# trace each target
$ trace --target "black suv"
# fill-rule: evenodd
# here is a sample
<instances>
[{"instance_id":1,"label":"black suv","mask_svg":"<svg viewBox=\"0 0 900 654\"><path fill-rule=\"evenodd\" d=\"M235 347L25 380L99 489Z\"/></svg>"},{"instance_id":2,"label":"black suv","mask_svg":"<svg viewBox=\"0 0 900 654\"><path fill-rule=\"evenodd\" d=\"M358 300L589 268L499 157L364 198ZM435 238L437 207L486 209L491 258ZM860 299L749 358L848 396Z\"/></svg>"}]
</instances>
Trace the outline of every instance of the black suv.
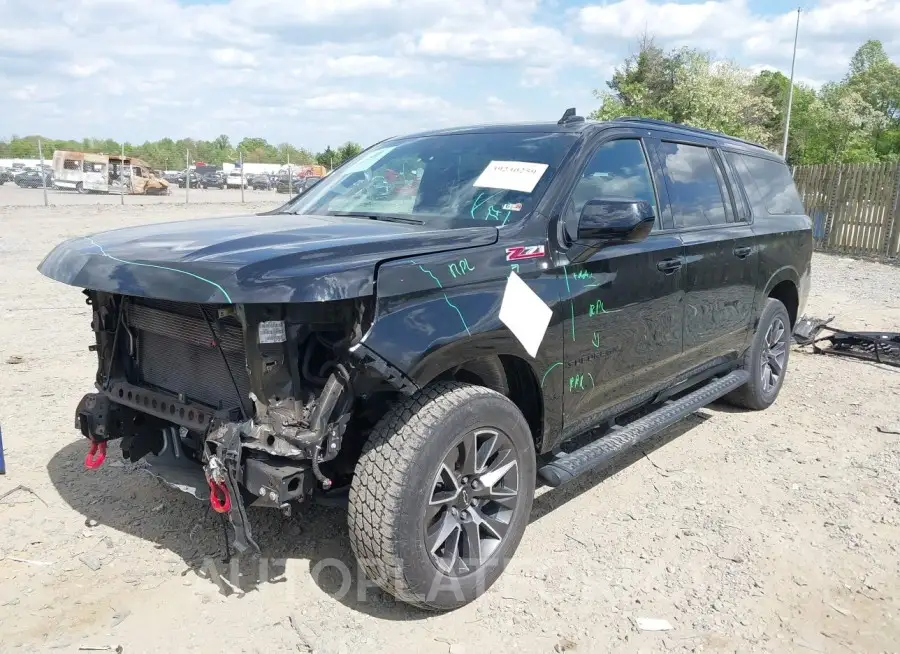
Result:
<instances>
[{"instance_id":1,"label":"black suv","mask_svg":"<svg viewBox=\"0 0 900 654\"><path fill-rule=\"evenodd\" d=\"M807 296L812 246L811 227L784 161L762 147L716 133L636 117L592 123L568 111L558 123L449 129L390 139L371 147L277 210L253 215L122 229L64 242L39 265L43 275L85 289L96 335L96 392L85 396L76 410L76 426L89 441L88 467L102 464L108 440L119 439L126 460L145 459L158 475L208 501L231 520L237 550L257 552L247 507L271 507L288 513L299 502L347 498L352 549L369 577L404 602L445 610L471 601L497 579L524 534L538 481L557 487L589 471L719 397L753 410L773 404L785 378L790 334Z\"/></svg>"},{"instance_id":2,"label":"black suv","mask_svg":"<svg viewBox=\"0 0 900 654\"><path fill-rule=\"evenodd\" d=\"M253 176L250 180L250 187L254 190L267 190L271 189L272 185L271 180L269 176L265 174L260 174Z\"/></svg>"},{"instance_id":3,"label":"black suv","mask_svg":"<svg viewBox=\"0 0 900 654\"><path fill-rule=\"evenodd\" d=\"M199 174L198 181L200 188L210 189L208 188L226 189L226 183L225 179L222 175L215 172L205 172Z\"/></svg>"}]
</instances>

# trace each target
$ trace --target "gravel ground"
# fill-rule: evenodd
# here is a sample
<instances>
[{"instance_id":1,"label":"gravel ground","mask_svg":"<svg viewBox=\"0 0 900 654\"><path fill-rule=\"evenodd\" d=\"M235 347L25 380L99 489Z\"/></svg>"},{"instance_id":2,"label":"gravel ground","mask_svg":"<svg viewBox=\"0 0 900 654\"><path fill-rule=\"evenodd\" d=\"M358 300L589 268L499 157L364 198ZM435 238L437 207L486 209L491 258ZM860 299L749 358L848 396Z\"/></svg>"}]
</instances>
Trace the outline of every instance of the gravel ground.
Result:
<instances>
[{"instance_id":1,"label":"gravel ground","mask_svg":"<svg viewBox=\"0 0 900 654\"><path fill-rule=\"evenodd\" d=\"M793 351L788 379L776 406L759 414L714 407L698 413L613 470L596 474L571 488L540 494L520 550L500 582L482 599L449 615L422 614L360 584L348 545L344 510L311 506L288 518L261 510L252 515L267 558L266 570L225 567L222 529L205 506L112 457L99 472L84 471L85 442L73 431L72 410L91 385L95 364L87 309L78 290L42 278L34 268L50 247L65 237L124 225L265 208L269 205L114 206L1 209L0 276L0 408L9 474L0 478L0 496L20 484L28 486L0 500L0 651L77 651L79 646L122 646L125 652L273 651L470 653L500 649L523 652L696 651L785 652L897 652L900 641L900 588L897 549L900 531L900 436L877 429L900 424L900 375L892 368ZM900 269L816 254L809 314L836 315L841 326L900 330ZM674 629L663 632L638 631L637 618L665 618Z\"/></svg>"},{"instance_id":2,"label":"gravel ground","mask_svg":"<svg viewBox=\"0 0 900 654\"><path fill-rule=\"evenodd\" d=\"M185 204L186 194L191 204L226 203L241 203L241 193L239 189L191 189L188 195L185 190L171 185L169 196L154 196L124 195L124 203L129 206L138 205L156 205ZM79 194L73 191L48 189L47 194L48 201L51 206L90 205L121 205L123 198L117 194ZM0 208L43 206L44 202L42 189L21 188L11 183L0 184ZM255 190L245 189L244 198L247 203L263 202L284 203L288 198L288 194L279 194L272 190Z\"/></svg>"}]
</instances>

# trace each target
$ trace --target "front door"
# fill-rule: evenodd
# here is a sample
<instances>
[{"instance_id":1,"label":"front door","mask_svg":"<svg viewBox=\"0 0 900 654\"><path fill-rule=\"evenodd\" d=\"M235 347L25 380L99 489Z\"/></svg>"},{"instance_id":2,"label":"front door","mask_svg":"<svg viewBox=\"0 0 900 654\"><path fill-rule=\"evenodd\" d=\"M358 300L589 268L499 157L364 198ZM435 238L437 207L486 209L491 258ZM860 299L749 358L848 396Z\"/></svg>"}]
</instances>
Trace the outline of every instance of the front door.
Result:
<instances>
[{"instance_id":1,"label":"front door","mask_svg":"<svg viewBox=\"0 0 900 654\"><path fill-rule=\"evenodd\" d=\"M678 142L663 140L658 142L659 157L663 167L676 229L684 243L685 264L684 341L685 358L689 365L702 365L722 357L736 357L747 345L751 336L759 262L758 246L749 221L749 212L732 189L730 173L725 168L717 150L701 142Z\"/></svg>"},{"instance_id":2,"label":"front door","mask_svg":"<svg viewBox=\"0 0 900 654\"><path fill-rule=\"evenodd\" d=\"M568 315L564 328L564 418L563 437L567 438L594 426L625 405L641 401L654 384L678 374L682 355L682 324L683 276L681 268L682 244L678 236L661 231L660 207L644 143L636 135L607 141L598 145L579 175L565 209L566 230L573 242L577 237L578 217L585 203L592 199L626 198L648 201L657 213L657 228L641 243L608 246L592 252L576 241L566 250L560 264L565 282L563 304Z\"/></svg>"}]
</instances>

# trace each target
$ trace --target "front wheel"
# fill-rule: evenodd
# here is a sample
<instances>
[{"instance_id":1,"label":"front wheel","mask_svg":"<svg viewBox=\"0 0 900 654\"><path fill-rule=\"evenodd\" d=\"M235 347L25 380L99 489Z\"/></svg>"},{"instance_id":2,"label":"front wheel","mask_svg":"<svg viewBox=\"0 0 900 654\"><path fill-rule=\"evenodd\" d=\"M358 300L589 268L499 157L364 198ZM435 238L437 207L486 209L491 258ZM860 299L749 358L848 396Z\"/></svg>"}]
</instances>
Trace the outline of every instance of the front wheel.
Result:
<instances>
[{"instance_id":1,"label":"front wheel","mask_svg":"<svg viewBox=\"0 0 900 654\"><path fill-rule=\"evenodd\" d=\"M745 356L743 368L750 373L750 379L746 384L724 397L727 402L740 407L755 410L764 410L775 402L785 379L790 351L791 328L790 318L786 308L779 300L768 298L764 307L751 345Z\"/></svg>"},{"instance_id":2,"label":"front wheel","mask_svg":"<svg viewBox=\"0 0 900 654\"><path fill-rule=\"evenodd\" d=\"M351 485L348 517L351 547L367 577L397 599L422 608L447 611L475 600L495 582L516 550L527 525L534 495L536 468L534 442L529 428L519 409L505 396L484 387L448 382L431 385L393 407L378 423L363 451Z\"/></svg>"}]
</instances>

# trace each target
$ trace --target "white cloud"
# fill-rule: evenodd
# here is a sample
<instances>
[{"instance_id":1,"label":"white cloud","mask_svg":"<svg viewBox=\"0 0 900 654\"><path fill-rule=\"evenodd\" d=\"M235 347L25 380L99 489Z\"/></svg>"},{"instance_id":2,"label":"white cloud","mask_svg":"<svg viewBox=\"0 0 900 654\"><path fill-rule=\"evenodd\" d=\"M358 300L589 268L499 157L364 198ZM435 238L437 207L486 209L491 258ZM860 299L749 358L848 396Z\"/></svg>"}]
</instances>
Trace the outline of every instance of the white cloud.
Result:
<instances>
[{"instance_id":1,"label":"white cloud","mask_svg":"<svg viewBox=\"0 0 900 654\"><path fill-rule=\"evenodd\" d=\"M257 57L253 53L243 50L235 48L218 48L210 51L210 57L212 61L223 66L229 67L233 66L240 67L254 67L258 65Z\"/></svg>"},{"instance_id":2,"label":"white cloud","mask_svg":"<svg viewBox=\"0 0 900 654\"><path fill-rule=\"evenodd\" d=\"M100 58L92 59L82 62L78 62L65 66L61 67L63 73L67 74L73 77L80 78L91 77L113 66L113 62L109 59L101 56Z\"/></svg>"},{"instance_id":3,"label":"white cloud","mask_svg":"<svg viewBox=\"0 0 900 654\"><path fill-rule=\"evenodd\" d=\"M414 75L422 68L415 62L406 58L375 55L348 55L340 57L328 58L320 69L323 76L345 78L375 76L384 76L393 78Z\"/></svg>"},{"instance_id":4,"label":"white cloud","mask_svg":"<svg viewBox=\"0 0 900 654\"><path fill-rule=\"evenodd\" d=\"M431 56L467 59L472 61L505 62L513 61L535 63L552 63L576 54L576 47L556 29L538 26L521 26L495 30L491 29L480 29L468 32L452 31L425 32L419 40L414 52Z\"/></svg>"},{"instance_id":5,"label":"white cloud","mask_svg":"<svg viewBox=\"0 0 900 654\"><path fill-rule=\"evenodd\" d=\"M24 1L0 0L0 95L5 98L1 135L38 132L57 137L110 136L135 142L164 136L212 138L223 132L236 139L250 134L316 148L350 139L367 143L384 136L451 124L557 118L568 105L589 112L590 90L602 86L614 66L624 59L645 27L666 47L683 44L706 48L754 67L789 67L794 15L789 9L767 16L754 9L754 0L620 0L616 2L582 0L568 13L558 0L233 0L186 5L180 0L42 0L39 11ZM803 12L797 79L823 81L842 77L854 49L867 38L882 38L893 57L900 58L900 3L895 0L818 0Z\"/></svg>"},{"instance_id":6,"label":"white cloud","mask_svg":"<svg viewBox=\"0 0 900 654\"><path fill-rule=\"evenodd\" d=\"M713 0L696 4L682 4L673 2L655 3L648 0L622 0L613 4L582 7L578 14L581 27L586 33L633 38L641 36L646 30L662 39L696 37L703 29L728 24L734 25L740 30L741 13L745 13L744 3L739 0L722 2ZM717 38L723 35L716 33Z\"/></svg>"},{"instance_id":7,"label":"white cloud","mask_svg":"<svg viewBox=\"0 0 900 654\"><path fill-rule=\"evenodd\" d=\"M651 0L622 0L609 4L584 6L575 12L575 25L586 34L633 42L646 32L655 37L661 46L691 46L712 50L720 55L733 57L745 65L773 64L782 70L789 68L797 15L791 3L785 2L783 11L773 15L765 15L753 9L753 3L747 0L709 0L700 3L658 2ZM838 79L845 73L849 60L856 48L868 39L882 39L889 53L900 59L900 3L895 0L822 0L814 4L808 3L801 16L797 58L798 75L809 80Z\"/></svg>"},{"instance_id":8,"label":"white cloud","mask_svg":"<svg viewBox=\"0 0 900 654\"><path fill-rule=\"evenodd\" d=\"M335 111L369 111L376 112L391 111L406 112L433 111L444 110L449 106L447 102L437 97L416 94L394 95L376 95L350 91L332 93L311 97L304 100L304 106L314 109L321 109Z\"/></svg>"}]
</instances>

